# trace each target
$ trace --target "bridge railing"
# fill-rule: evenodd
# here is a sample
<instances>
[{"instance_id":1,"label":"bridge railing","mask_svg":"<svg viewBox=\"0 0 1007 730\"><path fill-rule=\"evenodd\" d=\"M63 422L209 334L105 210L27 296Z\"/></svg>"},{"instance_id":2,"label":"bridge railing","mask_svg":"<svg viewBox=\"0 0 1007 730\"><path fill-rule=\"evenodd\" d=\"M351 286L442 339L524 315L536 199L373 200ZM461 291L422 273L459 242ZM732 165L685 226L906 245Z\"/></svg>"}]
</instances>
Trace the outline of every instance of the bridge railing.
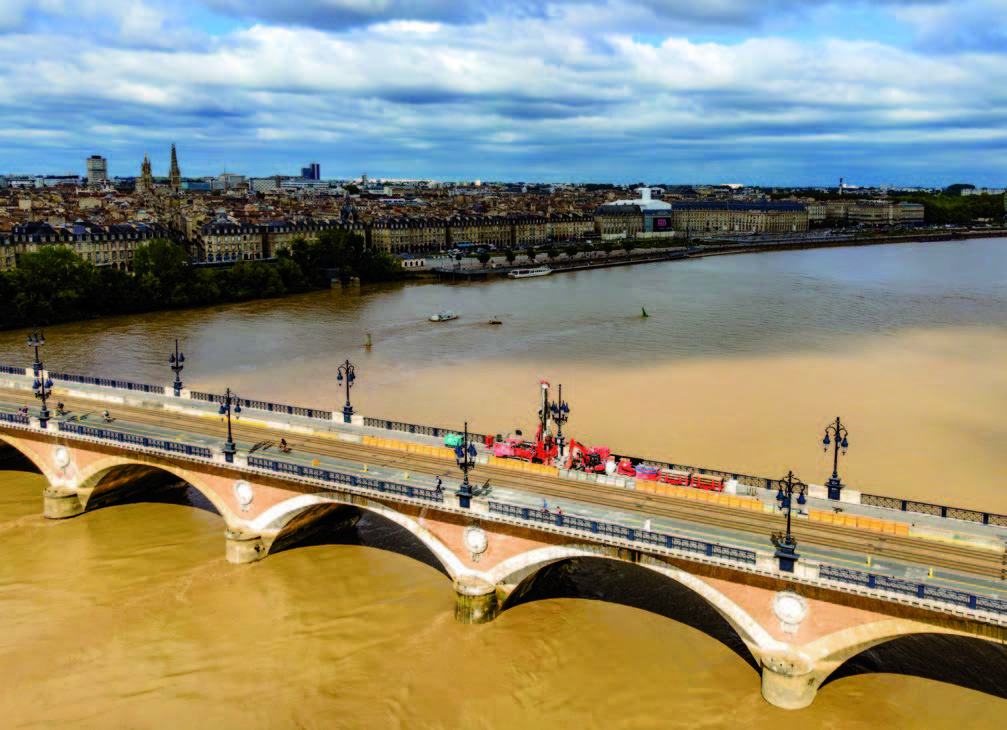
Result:
<instances>
[{"instance_id":1,"label":"bridge railing","mask_svg":"<svg viewBox=\"0 0 1007 730\"><path fill-rule=\"evenodd\" d=\"M249 456L247 464L251 467L299 477L313 479L328 483L340 484L373 490L382 493L386 493L438 503L443 503L443 493L436 490L411 485L407 485L374 478L360 476L267 458Z\"/></svg>"},{"instance_id":2,"label":"bridge railing","mask_svg":"<svg viewBox=\"0 0 1007 730\"><path fill-rule=\"evenodd\" d=\"M206 447L127 433L115 430L62 421L56 421L58 430L62 432L79 435L122 444L126 444L208 459L212 457L212 451Z\"/></svg>"},{"instance_id":3,"label":"bridge railing","mask_svg":"<svg viewBox=\"0 0 1007 730\"><path fill-rule=\"evenodd\" d=\"M825 579L869 589L895 593L910 597L1003 615L1007 615L1007 601L985 596L981 596L925 583L920 583L882 575L822 564L819 568L819 577Z\"/></svg>"},{"instance_id":4,"label":"bridge railing","mask_svg":"<svg viewBox=\"0 0 1007 730\"><path fill-rule=\"evenodd\" d=\"M17 413L0 412L0 421L25 425L29 425L29 417L25 415Z\"/></svg>"},{"instance_id":5,"label":"bridge railing","mask_svg":"<svg viewBox=\"0 0 1007 730\"><path fill-rule=\"evenodd\" d=\"M698 540L644 530L639 530L622 525L570 515L555 513L542 509L522 506L501 502L489 501L489 513L517 519L576 529L596 535L604 535L632 542L640 542L665 548L719 558L750 565L756 565L756 552Z\"/></svg>"},{"instance_id":6,"label":"bridge railing","mask_svg":"<svg viewBox=\"0 0 1007 730\"><path fill-rule=\"evenodd\" d=\"M989 513L904 499L867 494L861 494L861 504L881 508L971 522L978 524L1007 527L1007 516L994 513Z\"/></svg>"},{"instance_id":7,"label":"bridge railing","mask_svg":"<svg viewBox=\"0 0 1007 730\"><path fill-rule=\"evenodd\" d=\"M406 433L431 436L438 438L451 434L463 435L462 431L451 429L400 422L384 419L364 417L364 426ZM469 432L470 440L484 442L490 435Z\"/></svg>"},{"instance_id":8,"label":"bridge railing","mask_svg":"<svg viewBox=\"0 0 1007 730\"><path fill-rule=\"evenodd\" d=\"M61 382L75 383L120 389L126 390L164 395L166 391L164 386L147 384L130 381L73 374L48 372L50 379Z\"/></svg>"},{"instance_id":9,"label":"bridge railing","mask_svg":"<svg viewBox=\"0 0 1007 730\"><path fill-rule=\"evenodd\" d=\"M332 420L332 411L316 409L242 398L231 399L244 408L322 420ZM215 403L222 403L223 395L208 393L209 392L190 391L190 399Z\"/></svg>"}]
</instances>

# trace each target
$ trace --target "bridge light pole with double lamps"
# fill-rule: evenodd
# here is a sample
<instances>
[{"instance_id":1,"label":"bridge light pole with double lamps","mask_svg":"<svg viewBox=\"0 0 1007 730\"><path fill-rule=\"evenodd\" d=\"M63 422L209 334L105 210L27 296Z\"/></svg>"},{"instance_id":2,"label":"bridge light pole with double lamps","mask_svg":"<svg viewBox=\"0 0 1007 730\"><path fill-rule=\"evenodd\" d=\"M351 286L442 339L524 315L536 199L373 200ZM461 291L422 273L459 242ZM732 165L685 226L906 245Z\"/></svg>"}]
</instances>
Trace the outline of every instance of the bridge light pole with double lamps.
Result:
<instances>
[{"instance_id":1,"label":"bridge light pole with double lamps","mask_svg":"<svg viewBox=\"0 0 1007 730\"><path fill-rule=\"evenodd\" d=\"M776 498L786 513L786 533L779 542L775 554L779 561L779 570L786 572L794 572L794 566L800 556L796 551L797 542L794 538L791 531L791 523L793 495L797 493L797 505L805 505L806 499L807 485L795 476L791 470L788 474L779 481L779 486Z\"/></svg>"},{"instance_id":2,"label":"bridge light pole with double lamps","mask_svg":"<svg viewBox=\"0 0 1007 730\"><path fill-rule=\"evenodd\" d=\"M222 450L226 463L233 463L235 453L237 449L232 436L231 416L232 408L236 418L240 415L241 411L240 400L228 387L225 396L220 396L219 404L220 402L219 415L226 415L227 421L227 439Z\"/></svg>"},{"instance_id":3,"label":"bridge light pole with double lamps","mask_svg":"<svg viewBox=\"0 0 1007 730\"><path fill-rule=\"evenodd\" d=\"M36 378L40 376L42 369L42 363L39 356L39 348L45 345L44 331L39 331L36 325L32 329L27 335L26 345L30 348L34 346L34 351L35 357L33 365L33 373Z\"/></svg>"},{"instance_id":4,"label":"bridge light pole with double lamps","mask_svg":"<svg viewBox=\"0 0 1007 730\"><path fill-rule=\"evenodd\" d=\"M174 396L179 397L183 386L182 382L180 378L180 373L184 368L183 364L185 360L184 354L179 352L177 337L175 340L175 352L169 356L170 369L175 373L174 390Z\"/></svg>"},{"instance_id":5,"label":"bridge light pole with double lamps","mask_svg":"<svg viewBox=\"0 0 1007 730\"><path fill-rule=\"evenodd\" d=\"M562 427L569 419L570 409L568 405L562 398L562 385L560 384L558 388L558 400L551 403L549 407L551 418L557 425L557 443L560 457L564 456L564 441L562 433Z\"/></svg>"},{"instance_id":6,"label":"bridge light pole with double lamps","mask_svg":"<svg viewBox=\"0 0 1007 730\"><path fill-rule=\"evenodd\" d=\"M355 380L355 369L352 363L347 359L344 363L337 368L337 380L341 387L345 381L346 395L346 402L343 408L343 415L344 423L350 424L354 413L350 400L351 390Z\"/></svg>"},{"instance_id":7,"label":"bridge light pole with double lamps","mask_svg":"<svg viewBox=\"0 0 1007 730\"><path fill-rule=\"evenodd\" d=\"M458 468L462 471L464 476L463 481L456 493L459 499L459 507L469 510L471 503L471 499L474 495L473 490L469 481L468 472L476 466L474 460L477 454L475 446L470 442L467 427L467 422L465 422L462 442L455 446L455 454Z\"/></svg>"},{"instance_id":8,"label":"bridge light pole with double lamps","mask_svg":"<svg viewBox=\"0 0 1007 730\"><path fill-rule=\"evenodd\" d=\"M39 361L39 373L35 378L33 385L35 397L41 399L41 406L39 420L41 428L46 428L51 415L47 408L47 398L51 396L51 390L53 386L52 380L47 376L43 375L44 371L44 366Z\"/></svg>"},{"instance_id":9,"label":"bridge light pole with double lamps","mask_svg":"<svg viewBox=\"0 0 1007 730\"><path fill-rule=\"evenodd\" d=\"M834 463L832 476L827 480L826 485L828 492L828 500L839 500L843 486L837 472L839 451L841 447L844 456L848 449L847 430L837 416L835 423L831 423L826 426L823 441L823 450L827 451L831 441L834 445Z\"/></svg>"}]
</instances>

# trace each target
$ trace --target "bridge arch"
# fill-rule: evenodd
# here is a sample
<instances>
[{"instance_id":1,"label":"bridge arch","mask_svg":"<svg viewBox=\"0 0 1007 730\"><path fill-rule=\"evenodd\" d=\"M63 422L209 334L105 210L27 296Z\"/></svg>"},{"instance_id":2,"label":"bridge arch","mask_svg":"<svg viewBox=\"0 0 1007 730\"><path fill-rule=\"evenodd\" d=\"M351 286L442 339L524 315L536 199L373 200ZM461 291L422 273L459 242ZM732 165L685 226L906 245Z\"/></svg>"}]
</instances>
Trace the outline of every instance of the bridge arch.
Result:
<instances>
[{"instance_id":1,"label":"bridge arch","mask_svg":"<svg viewBox=\"0 0 1007 730\"><path fill-rule=\"evenodd\" d=\"M36 453L35 449L37 446L36 442L27 442L9 434L0 434L0 442L5 443L17 451L31 462L47 480L50 485L57 484L63 481L63 478L43 455Z\"/></svg>"},{"instance_id":2,"label":"bridge arch","mask_svg":"<svg viewBox=\"0 0 1007 730\"><path fill-rule=\"evenodd\" d=\"M505 610L515 606L536 578L545 570L561 563L578 559L600 560L635 566L683 588L689 593L696 596L719 616L747 648L756 664L761 663L764 654L786 650L786 646L772 637L747 611L701 578L651 556L640 555L637 560L628 560L622 557L618 548L592 544L574 544L561 547L538 548L516 556L502 562L482 576L490 583L506 588L508 595L501 608ZM748 660L737 647L725 642L731 648ZM689 622L675 618L684 624Z\"/></svg>"},{"instance_id":3,"label":"bridge arch","mask_svg":"<svg viewBox=\"0 0 1007 730\"><path fill-rule=\"evenodd\" d=\"M438 537L414 519L382 503L357 495L327 492L322 493L298 495L270 507L249 524L247 529L267 536L269 545L283 536L284 530L292 527L298 519L312 512L320 520L332 513L324 508L353 507L370 512L398 525L422 543L430 552L452 580L467 572L465 565Z\"/></svg>"},{"instance_id":4,"label":"bridge arch","mask_svg":"<svg viewBox=\"0 0 1007 730\"><path fill-rule=\"evenodd\" d=\"M117 486L109 480L116 476L116 472L143 469L152 473L161 472L169 474L190 486L203 496L223 519L228 528L240 526L241 522L234 514L222 496L198 473L160 460L153 457L146 459L130 459L117 456L104 456L81 469L76 475L76 490L84 511L97 508L96 504L101 497L116 492Z\"/></svg>"},{"instance_id":5,"label":"bridge arch","mask_svg":"<svg viewBox=\"0 0 1007 730\"><path fill-rule=\"evenodd\" d=\"M975 629L969 630L970 622L948 619L947 625L892 618L840 630L806 645L803 650L815 664L818 687L848 676L871 673L891 673L935 679L1007 698L1007 630L971 624ZM984 667L980 672L972 671L976 665ZM971 656L975 664L969 664Z\"/></svg>"}]
</instances>

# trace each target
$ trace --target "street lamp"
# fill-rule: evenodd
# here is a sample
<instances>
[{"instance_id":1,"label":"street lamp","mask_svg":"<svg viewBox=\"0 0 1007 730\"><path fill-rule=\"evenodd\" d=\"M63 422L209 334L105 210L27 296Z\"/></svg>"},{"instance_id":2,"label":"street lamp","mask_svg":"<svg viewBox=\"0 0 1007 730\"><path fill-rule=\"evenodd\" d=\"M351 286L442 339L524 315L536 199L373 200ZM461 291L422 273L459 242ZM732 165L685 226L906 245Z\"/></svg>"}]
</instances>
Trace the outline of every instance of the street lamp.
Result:
<instances>
[{"instance_id":1,"label":"street lamp","mask_svg":"<svg viewBox=\"0 0 1007 730\"><path fill-rule=\"evenodd\" d=\"M799 557L795 550L797 543L791 532L791 521L793 493L797 492L797 505L805 505L806 499L807 485L795 476L791 470L779 483L778 491L776 498L782 508L786 510L787 519L785 536L780 540L775 556L779 559L779 570L794 573L794 566Z\"/></svg>"},{"instance_id":2,"label":"street lamp","mask_svg":"<svg viewBox=\"0 0 1007 730\"><path fill-rule=\"evenodd\" d=\"M33 388L35 392L35 397L41 400L41 408L39 418L41 428L47 428L47 423L50 417L50 413L47 408L46 399L51 396L51 390L53 386L52 380L47 376L42 375L43 366L41 362L37 362L38 372L33 383Z\"/></svg>"},{"instance_id":3,"label":"street lamp","mask_svg":"<svg viewBox=\"0 0 1007 730\"><path fill-rule=\"evenodd\" d=\"M343 408L343 413L344 423L351 424L351 418L354 412L351 403L350 397L351 389L355 380L355 369L351 362L347 359L344 363L337 368L337 379L341 388L345 380L346 394L346 402Z\"/></svg>"},{"instance_id":4,"label":"street lamp","mask_svg":"<svg viewBox=\"0 0 1007 730\"><path fill-rule=\"evenodd\" d=\"M222 450L227 463L233 463L236 446L233 440L231 422L232 402L234 403L233 408L236 419L241 413L240 399L227 388L225 396L220 396L219 404L220 402L219 414L227 416L227 440Z\"/></svg>"},{"instance_id":5,"label":"street lamp","mask_svg":"<svg viewBox=\"0 0 1007 730\"><path fill-rule=\"evenodd\" d=\"M175 373L174 392L175 396L179 398L183 385L180 379L180 373L184 368L183 364L185 360L184 354L180 353L178 347L178 341L176 337L175 344L175 353L169 356L170 369Z\"/></svg>"},{"instance_id":6,"label":"street lamp","mask_svg":"<svg viewBox=\"0 0 1007 730\"><path fill-rule=\"evenodd\" d=\"M847 430L841 423L840 418L837 417L835 423L831 423L826 426L823 441L823 450L827 451L830 444L830 432L832 436L831 442L834 443L834 466L832 475L825 484L828 490L828 500L839 500L842 484L837 472L839 450L841 447L845 456L848 447Z\"/></svg>"},{"instance_id":7,"label":"street lamp","mask_svg":"<svg viewBox=\"0 0 1007 730\"><path fill-rule=\"evenodd\" d=\"M29 348L34 347L35 359L33 365L33 369L35 377L39 377L42 369L42 364L39 355L39 348L45 345L44 331L40 332L35 325L27 335L26 344Z\"/></svg>"},{"instance_id":8,"label":"street lamp","mask_svg":"<svg viewBox=\"0 0 1007 730\"><path fill-rule=\"evenodd\" d=\"M560 383L558 400L553 402L549 405L551 418L557 425L557 442L560 456L562 457L564 452L564 442L562 432L562 427L569 419L569 415L570 409L568 405L562 398L562 386Z\"/></svg>"},{"instance_id":9,"label":"street lamp","mask_svg":"<svg viewBox=\"0 0 1007 730\"><path fill-rule=\"evenodd\" d=\"M474 460L477 454L475 446L469 442L467 427L467 422L465 422L463 439L461 443L455 446L455 454L458 468L463 472L464 478L456 494L459 498L459 507L466 509L470 508L471 499L474 495L467 473L476 466Z\"/></svg>"}]
</instances>

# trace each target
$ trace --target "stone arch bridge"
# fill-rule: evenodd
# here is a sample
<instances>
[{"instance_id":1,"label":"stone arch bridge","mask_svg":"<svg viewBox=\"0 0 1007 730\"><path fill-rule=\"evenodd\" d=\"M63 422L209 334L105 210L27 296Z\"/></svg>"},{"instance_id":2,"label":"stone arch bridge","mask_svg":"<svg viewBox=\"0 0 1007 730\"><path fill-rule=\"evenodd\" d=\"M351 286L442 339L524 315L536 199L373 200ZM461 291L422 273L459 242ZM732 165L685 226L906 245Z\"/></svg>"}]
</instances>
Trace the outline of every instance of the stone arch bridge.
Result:
<instances>
[{"instance_id":1,"label":"stone arch bridge","mask_svg":"<svg viewBox=\"0 0 1007 730\"><path fill-rule=\"evenodd\" d=\"M184 481L206 497L225 522L226 558L233 563L251 563L301 540L321 524L347 510L366 510L394 523L423 543L453 582L458 620L470 623L489 621L514 604L542 571L568 560L605 560L646 570L658 581L670 581L691 593L742 642L761 671L763 697L780 708L797 709L811 704L820 686L849 660L867 650L906 636L940 636L969 645L978 641L1007 657L1005 624L975 612L942 610L924 601L899 600L804 576L774 571L770 551L743 562L711 552L689 553L656 544L644 545L610 534L593 533L553 524L530 524L476 499L468 509L431 490L353 478L340 483L323 483L315 473L279 473L246 456L227 464L220 454L173 451L38 428L36 424L0 422L0 440L29 459L49 483L43 492L45 518L68 519L113 502L143 498L143 491L160 476Z\"/></svg>"}]
</instances>

